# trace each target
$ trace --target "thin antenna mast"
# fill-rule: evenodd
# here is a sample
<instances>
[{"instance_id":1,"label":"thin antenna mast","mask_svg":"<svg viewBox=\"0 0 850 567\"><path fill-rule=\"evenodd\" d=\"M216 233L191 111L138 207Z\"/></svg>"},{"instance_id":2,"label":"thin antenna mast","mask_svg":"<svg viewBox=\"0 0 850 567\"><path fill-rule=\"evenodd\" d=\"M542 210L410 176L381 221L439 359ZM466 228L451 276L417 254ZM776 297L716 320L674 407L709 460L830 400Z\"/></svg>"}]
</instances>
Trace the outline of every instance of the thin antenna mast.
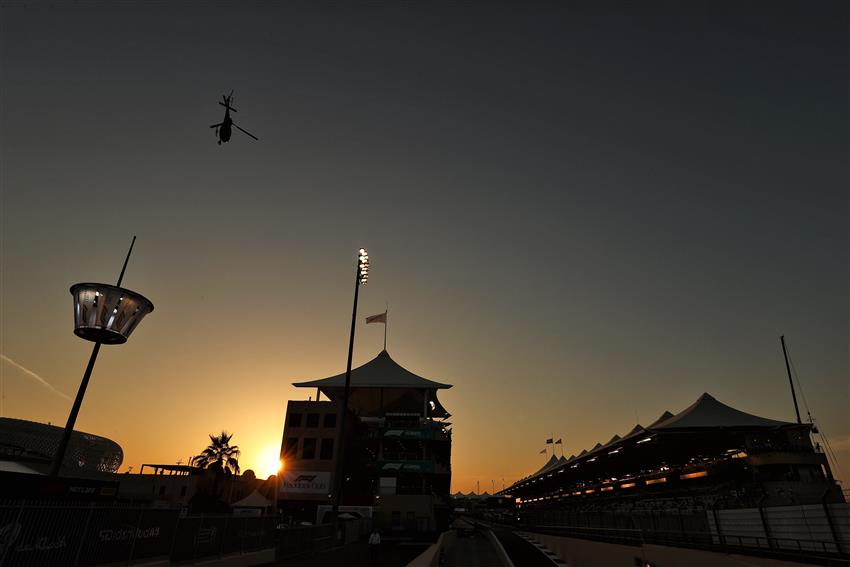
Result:
<instances>
[{"instance_id":1,"label":"thin antenna mast","mask_svg":"<svg viewBox=\"0 0 850 567\"><path fill-rule=\"evenodd\" d=\"M784 335L780 336L785 362L786 368L789 380L797 421L798 424L802 424L795 391L791 372L784 337Z\"/></svg>"}]
</instances>

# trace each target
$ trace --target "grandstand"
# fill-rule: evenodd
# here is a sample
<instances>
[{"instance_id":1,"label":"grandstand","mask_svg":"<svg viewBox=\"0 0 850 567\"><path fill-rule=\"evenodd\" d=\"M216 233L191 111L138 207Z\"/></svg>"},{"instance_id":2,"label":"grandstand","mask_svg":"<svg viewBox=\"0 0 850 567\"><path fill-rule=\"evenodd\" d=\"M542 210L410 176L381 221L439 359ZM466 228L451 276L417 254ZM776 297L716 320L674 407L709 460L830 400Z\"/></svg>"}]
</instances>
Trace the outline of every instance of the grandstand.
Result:
<instances>
[{"instance_id":1,"label":"grandstand","mask_svg":"<svg viewBox=\"0 0 850 567\"><path fill-rule=\"evenodd\" d=\"M521 514L535 516L535 511L556 510L564 514L585 514L604 511L638 512L643 511L675 511L679 513L706 509L755 508L789 505L836 503L845 502L841 489L834 479L826 456L810 439L812 425L772 420L746 413L721 403L708 394L703 394L695 403L677 414L666 412L646 427L638 424L623 436L615 435L608 441L569 458L552 457L541 469L497 494L513 497Z\"/></svg>"}]
</instances>

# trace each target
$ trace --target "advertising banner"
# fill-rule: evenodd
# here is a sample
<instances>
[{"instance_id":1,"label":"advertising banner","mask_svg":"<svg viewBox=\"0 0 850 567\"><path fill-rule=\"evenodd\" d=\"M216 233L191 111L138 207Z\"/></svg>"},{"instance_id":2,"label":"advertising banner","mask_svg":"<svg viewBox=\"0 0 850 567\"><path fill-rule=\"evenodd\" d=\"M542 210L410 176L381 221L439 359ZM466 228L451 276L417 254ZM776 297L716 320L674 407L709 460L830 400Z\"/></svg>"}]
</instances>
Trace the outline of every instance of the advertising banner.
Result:
<instances>
[{"instance_id":1,"label":"advertising banner","mask_svg":"<svg viewBox=\"0 0 850 567\"><path fill-rule=\"evenodd\" d=\"M287 470L283 474L280 485L280 492L288 494L318 494L325 495L331 492L330 479L331 472L321 471L291 471Z\"/></svg>"}]
</instances>

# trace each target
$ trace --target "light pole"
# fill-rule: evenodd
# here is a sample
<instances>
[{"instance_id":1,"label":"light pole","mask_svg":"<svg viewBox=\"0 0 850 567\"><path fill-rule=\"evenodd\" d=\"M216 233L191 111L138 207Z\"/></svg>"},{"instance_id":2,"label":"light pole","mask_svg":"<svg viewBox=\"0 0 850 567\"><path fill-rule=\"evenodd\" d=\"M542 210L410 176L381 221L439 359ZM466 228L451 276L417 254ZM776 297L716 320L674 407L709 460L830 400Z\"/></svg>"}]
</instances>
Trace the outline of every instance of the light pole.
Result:
<instances>
[{"instance_id":1,"label":"light pole","mask_svg":"<svg viewBox=\"0 0 850 567\"><path fill-rule=\"evenodd\" d=\"M334 478L334 487L332 503L332 516L336 525L337 521L338 509L341 501L345 471L344 460L344 451L347 407L349 394L351 369L356 323L359 286L366 284L368 280L369 264L369 257L367 251L363 248L359 248L354 289L354 296L350 336L344 388L339 415L341 419L337 457Z\"/></svg>"},{"instance_id":2,"label":"light pole","mask_svg":"<svg viewBox=\"0 0 850 567\"><path fill-rule=\"evenodd\" d=\"M120 287L136 239L135 235L122 267L116 286L99 283L79 283L71 286L70 291L74 300L75 335L95 343L86 368L51 467L50 477L58 477L75 423L101 344L122 344L127 341L131 333L144 317L153 310L153 304L146 298L140 294Z\"/></svg>"}]
</instances>

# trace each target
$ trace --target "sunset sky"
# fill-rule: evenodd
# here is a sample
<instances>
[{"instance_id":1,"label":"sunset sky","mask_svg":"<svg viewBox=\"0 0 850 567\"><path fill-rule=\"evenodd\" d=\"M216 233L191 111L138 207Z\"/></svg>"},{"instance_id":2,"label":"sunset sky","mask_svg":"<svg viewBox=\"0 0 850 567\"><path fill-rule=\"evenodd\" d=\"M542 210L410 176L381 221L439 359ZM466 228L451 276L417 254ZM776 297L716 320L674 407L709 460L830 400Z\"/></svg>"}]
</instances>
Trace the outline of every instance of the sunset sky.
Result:
<instances>
[{"instance_id":1,"label":"sunset sky","mask_svg":"<svg viewBox=\"0 0 850 567\"><path fill-rule=\"evenodd\" d=\"M204 448L208 433L227 429L242 450L241 466L268 475L267 462L280 446L286 401L316 394L290 384L341 373L346 363L355 250L365 245L372 259L371 279L362 292L354 362L361 365L382 350L383 326L362 323L389 303L389 350L395 360L420 376L455 386L439 394L454 423L453 491L500 488L542 466L544 439L562 436L567 456L690 404L704 391L741 410L776 419L795 418L778 336L785 334L808 406L838 451L846 488L850 471L848 352L850 348L850 169L848 165L848 5L844 2L586 2L571 3L212 3L3 2L0 8L0 237L0 367L3 416L64 425L71 403L20 368L27 369L69 397L75 394L92 345L73 336L70 285L82 281L114 283L133 234L139 236L123 285L150 297L156 308L125 345L103 347L76 428L118 441L125 451L124 466L184 461ZM258 142L236 132L229 144L218 146L210 126L222 118L221 95L233 89L236 122L259 137Z\"/></svg>"}]
</instances>

